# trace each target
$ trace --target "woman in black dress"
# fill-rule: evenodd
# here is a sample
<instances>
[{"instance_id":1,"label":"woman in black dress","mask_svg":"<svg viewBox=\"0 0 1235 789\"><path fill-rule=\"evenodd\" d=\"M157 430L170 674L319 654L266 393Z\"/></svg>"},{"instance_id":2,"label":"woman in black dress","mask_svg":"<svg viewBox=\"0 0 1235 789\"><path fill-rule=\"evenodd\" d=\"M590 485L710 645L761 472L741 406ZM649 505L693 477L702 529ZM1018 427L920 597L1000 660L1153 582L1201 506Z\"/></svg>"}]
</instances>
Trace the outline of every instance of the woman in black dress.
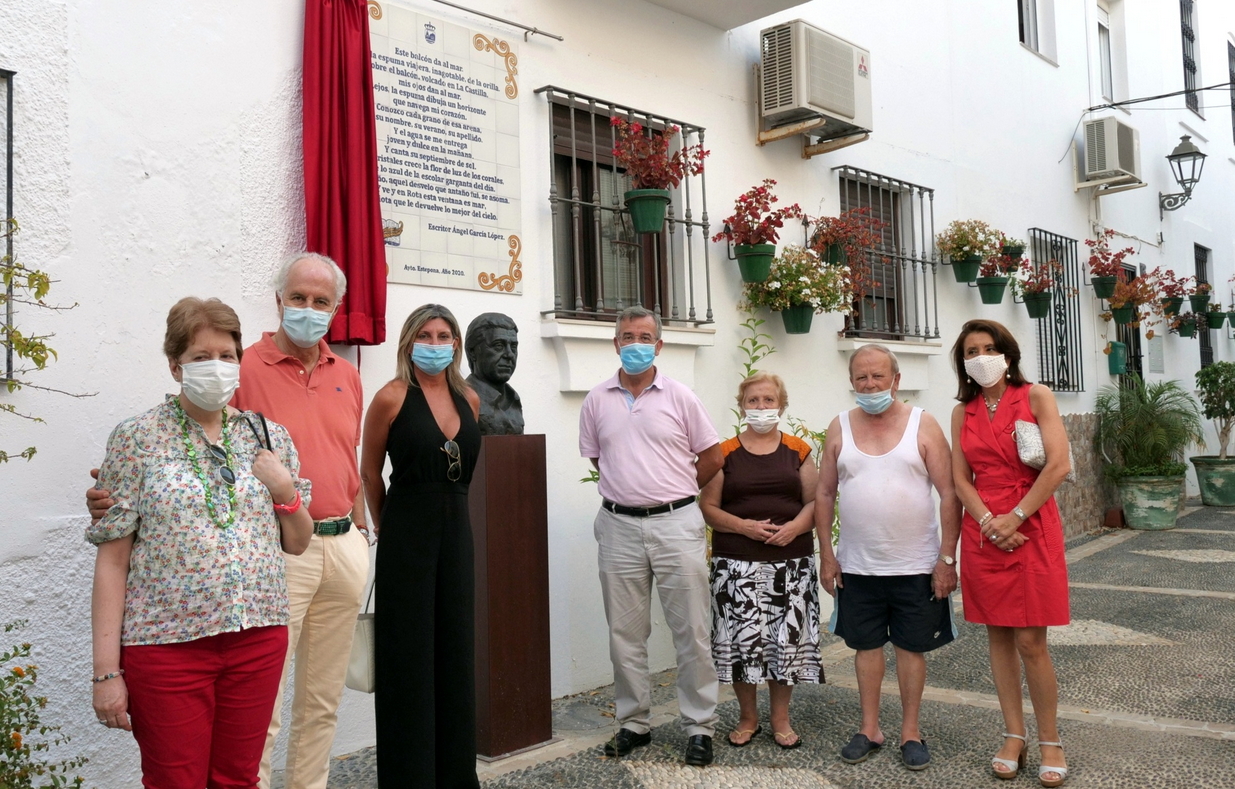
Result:
<instances>
[{"instance_id":1,"label":"woman in black dress","mask_svg":"<svg viewBox=\"0 0 1235 789\"><path fill-rule=\"evenodd\" d=\"M407 318L399 338L397 376L378 392L369 407L364 426L361 471L374 534L379 537L375 575L377 602L375 636L377 755L379 786L403 789L414 787L478 788L475 766L474 618L473 545L466 497L481 444L478 427L479 399L459 373L461 343L458 323L447 308L430 303L417 309ZM389 490L381 479L387 453L392 465Z\"/></svg>"}]
</instances>

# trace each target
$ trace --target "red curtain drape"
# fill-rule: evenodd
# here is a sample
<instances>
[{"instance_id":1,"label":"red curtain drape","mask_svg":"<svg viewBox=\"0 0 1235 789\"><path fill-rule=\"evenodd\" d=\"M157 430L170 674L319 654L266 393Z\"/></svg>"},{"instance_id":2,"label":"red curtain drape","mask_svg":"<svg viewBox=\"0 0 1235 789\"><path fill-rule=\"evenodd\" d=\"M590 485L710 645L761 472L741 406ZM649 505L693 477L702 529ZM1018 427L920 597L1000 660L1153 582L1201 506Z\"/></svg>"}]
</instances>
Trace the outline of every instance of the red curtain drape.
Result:
<instances>
[{"instance_id":1,"label":"red curtain drape","mask_svg":"<svg viewBox=\"0 0 1235 789\"><path fill-rule=\"evenodd\" d=\"M348 277L348 290L327 337L329 342L372 346L385 341L386 267L379 198L376 129L366 0L306 0L303 66L303 143L307 250L330 256L340 265Z\"/></svg>"}]
</instances>

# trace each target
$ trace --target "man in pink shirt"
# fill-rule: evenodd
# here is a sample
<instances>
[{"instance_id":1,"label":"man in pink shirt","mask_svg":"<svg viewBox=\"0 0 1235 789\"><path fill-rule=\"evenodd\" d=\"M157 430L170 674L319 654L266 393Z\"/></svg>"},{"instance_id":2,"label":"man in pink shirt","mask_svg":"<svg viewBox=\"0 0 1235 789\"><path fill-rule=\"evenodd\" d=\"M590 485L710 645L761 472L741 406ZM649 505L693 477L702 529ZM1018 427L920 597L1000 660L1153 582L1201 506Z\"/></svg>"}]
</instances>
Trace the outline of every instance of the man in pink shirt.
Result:
<instances>
[{"instance_id":1,"label":"man in pink shirt","mask_svg":"<svg viewBox=\"0 0 1235 789\"><path fill-rule=\"evenodd\" d=\"M610 651L615 677L617 735L604 747L607 756L621 756L650 743L650 682L646 644L651 630L651 586L654 578L678 658L678 696L682 727L688 736L685 763L702 766L711 763L719 686L710 650L710 599L704 520L695 500L700 490L723 465L718 436L699 399L687 387L661 374L653 364L663 345L660 316L641 307L629 307L618 316L614 344L622 363L618 374L589 391L580 413L580 451L599 471L599 491L604 499L593 526L599 546L599 572L610 636Z\"/></svg>"}]
</instances>

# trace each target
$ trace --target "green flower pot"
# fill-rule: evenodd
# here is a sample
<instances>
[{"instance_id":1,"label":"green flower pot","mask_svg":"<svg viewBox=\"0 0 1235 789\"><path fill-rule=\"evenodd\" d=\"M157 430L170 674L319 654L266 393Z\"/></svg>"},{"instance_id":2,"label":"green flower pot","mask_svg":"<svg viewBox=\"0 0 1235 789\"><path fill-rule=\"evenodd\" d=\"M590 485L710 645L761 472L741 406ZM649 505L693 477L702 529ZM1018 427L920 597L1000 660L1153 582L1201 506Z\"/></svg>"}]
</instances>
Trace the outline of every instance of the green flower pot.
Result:
<instances>
[{"instance_id":1,"label":"green flower pot","mask_svg":"<svg viewBox=\"0 0 1235 789\"><path fill-rule=\"evenodd\" d=\"M793 305L781 312L784 327L787 334L807 334L810 330L814 312L814 307L809 304Z\"/></svg>"},{"instance_id":2,"label":"green flower pot","mask_svg":"<svg viewBox=\"0 0 1235 789\"><path fill-rule=\"evenodd\" d=\"M1113 308L1111 310L1112 316L1115 322L1122 325L1130 324L1136 319L1137 309L1135 306L1123 306L1125 307Z\"/></svg>"},{"instance_id":3,"label":"green flower pot","mask_svg":"<svg viewBox=\"0 0 1235 789\"><path fill-rule=\"evenodd\" d=\"M1212 329L1217 329L1222 328L1227 319L1227 312L1210 311L1206 313L1207 328Z\"/></svg>"},{"instance_id":4,"label":"green flower pot","mask_svg":"<svg viewBox=\"0 0 1235 789\"><path fill-rule=\"evenodd\" d=\"M776 246L772 244L760 244L756 245L737 245L733 248L743 282L757 283L766 281L770 273L770 267L776 251Z\"/></svg>"},{"instance_id":5,"label":"green flower pot","mask_svg":"<svg viewBox=\"0 0 1235 789\"><path fill-rule=\"evenodd\" d=\"M1041 319L1049 317L1053 296L1049 291L1038 293L1025 293L1023 299L1030 318L1035 319Z\"/></svg>"},{"instance_id":6,"label":"green flower pot","mask_svg":"<svg viewBox=\"0 0 1235 789\"><path fill-rule=\"evenodd\" d=\"M1208 506L1235 507L1235 457L1220 459L1216 456L1195 456L1190 459L1195 468L1203 505Z\"/></svg>"},{"instance_id":7,"label":"green flower pot","mask_svg":"<svg viewBox=\"0 0 1235 789\"><path fill-rule=\"evenodd\" d=\"M1127 477L1119 481L1118 487L1123 506L1125 519L1129 528L1143 530L1162 530L1175 528L1180 508L1183 488L1181 477Z\"/></svg>"},{"instance_id":8,"label":"green flower pot","mask_svg":"<svg viewBox=\"0 0 1235 789\"><path fill-rule=\"evenodd\" d=\"M981 299L984 304L1001 304L1010 278L1003 276L995 277L978 277L975 281L978 287Z\"/></svg>"},{"instance_id":9,"label":"green flower pot","mask_svg":"<svg viewBox=\"0 0 1235 789\"><path fill-rule=\"evenodd\" d=\"M822 261L828 265L837 265L844 264L847 260L847 256L842 245L838 244L828 244L824 251Z\"/></svg>"},{"instance_id":10,"label":"green flower pot","mask_svg":"<svg viewBox=\"0 0 1235 789\"><path fill-rule=\"evenodd\" d=\"M1227 317L1230 324L1235 329L1235 311L1227 312Z\"/></svg>"},{"instance_id":11,"label":"green flower pot","mask_svg":"<svg viewBox=\"0 0 1235 789\"><path fill-rule=\"evenodd\" d=\"M1095 297L1102 299L1108 299L1113 295L1118 278L1114 276L1095 276L1091 278L1091 284L1093 288Z\"/></svg>"},{"instance_id":12,"label":"green flower pot","mask_svg":"<svg viewBox=\"0 0 1235 789\"><path fill-rule=\"evenodd\" d=\"M1002 254L1010 258L1014 261L1019 260L1022 256L1024 252L1024 245L1004 245L1001 249Z\"/></svg>"},{"instance_id":13,"label":"green flower pot","mask_svg":"<svg viewBox=\"0 0 1235 789\"><path fill-rule=\"evenodd\" d=\"M1181 323L1178 327L1178 333L1180 337L1191 338L1196 335L1197 327L1196 323L1190 323Z\"/></svg>"},{"instance_id":14,"label":"green flower pot","mask_svg":"<svg viewBox=\"0 0 1235 789\"><path fill-rule=\"evenodd\" d=\"M952 258L951 263L955 279L958 283L970 283L974 282L977 276L982 260L981 256L975 255L971 255L960 258Z\"/></svg>"},{"instance_id":15,"label":"green flower pot","mask_svg":"<svg viewBox=\"0 0 1235 789\"><path fill-rule=\"evenodd\" d=\"M1207 311L1210 298L1210 294L1203 294L1201 295L1193 295L1188 297L1193 312L1198 313L1206 312Z\"/></svg>"},{"instance_id":16,"label":"green flower pot","mask_svg":"<svg viewBox=\"0 0 1235 789\"><path fill-rule=\"evenodd\" d=\"M1183 301L1183 297L1174 297L1172 298L1165 298L1161 299L1161 303L1165 317L1172 317L1178 314L1182 306Z\"/></svg>"},{"instance_id":17,"label":"green flower pot","mask_svg":"<svg viewBox=\"0 0 1235 789\"><path fill-rule=\"evenodd\" d=\"M637 189L624 192L624 197L631 219L634 231L640 234L658 233L662 231L670 197L669 191L660 189Z\"/></svg>"}]
</instances>

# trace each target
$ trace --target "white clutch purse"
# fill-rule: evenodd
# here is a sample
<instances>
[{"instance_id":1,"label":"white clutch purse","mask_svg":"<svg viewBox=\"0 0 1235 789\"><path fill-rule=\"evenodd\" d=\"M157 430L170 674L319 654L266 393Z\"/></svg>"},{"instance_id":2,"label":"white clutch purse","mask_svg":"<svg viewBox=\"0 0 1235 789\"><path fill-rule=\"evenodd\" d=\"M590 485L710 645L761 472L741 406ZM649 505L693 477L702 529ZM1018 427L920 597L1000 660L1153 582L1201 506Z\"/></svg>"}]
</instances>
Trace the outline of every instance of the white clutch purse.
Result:
<instances>
[{"instance_id":1,"label":"white clutch purse","mask_svg":"<svg viewBox=\"0 0 1235 789\"><path fill-rule=\"evenodd\" d=\"M373 594L372 584L363 612L358 615L355 625L354 634L345 682L346 687L365 693L373 693L375 688L374 641L375 627L374 614L369 612Z\"/></svg>"},{"instance_id":2,"label":"white clutch purse","mask_svg":"<svg viewBox=\"0 0 1235 789\"><path fill-rule=\"evenodd\" d=\"M1035 469L1041 470L1046 465L1047 459L1040 428L1036 423L1023 420L1016 420L1014 428L1014 436L1017 446L1019 458L1023 464ZM1074 482L1076 478L1075 462L1070 443L1068 450L1070 469L1064 481L1069 482Z\"/></svg>"}]
</instances>

